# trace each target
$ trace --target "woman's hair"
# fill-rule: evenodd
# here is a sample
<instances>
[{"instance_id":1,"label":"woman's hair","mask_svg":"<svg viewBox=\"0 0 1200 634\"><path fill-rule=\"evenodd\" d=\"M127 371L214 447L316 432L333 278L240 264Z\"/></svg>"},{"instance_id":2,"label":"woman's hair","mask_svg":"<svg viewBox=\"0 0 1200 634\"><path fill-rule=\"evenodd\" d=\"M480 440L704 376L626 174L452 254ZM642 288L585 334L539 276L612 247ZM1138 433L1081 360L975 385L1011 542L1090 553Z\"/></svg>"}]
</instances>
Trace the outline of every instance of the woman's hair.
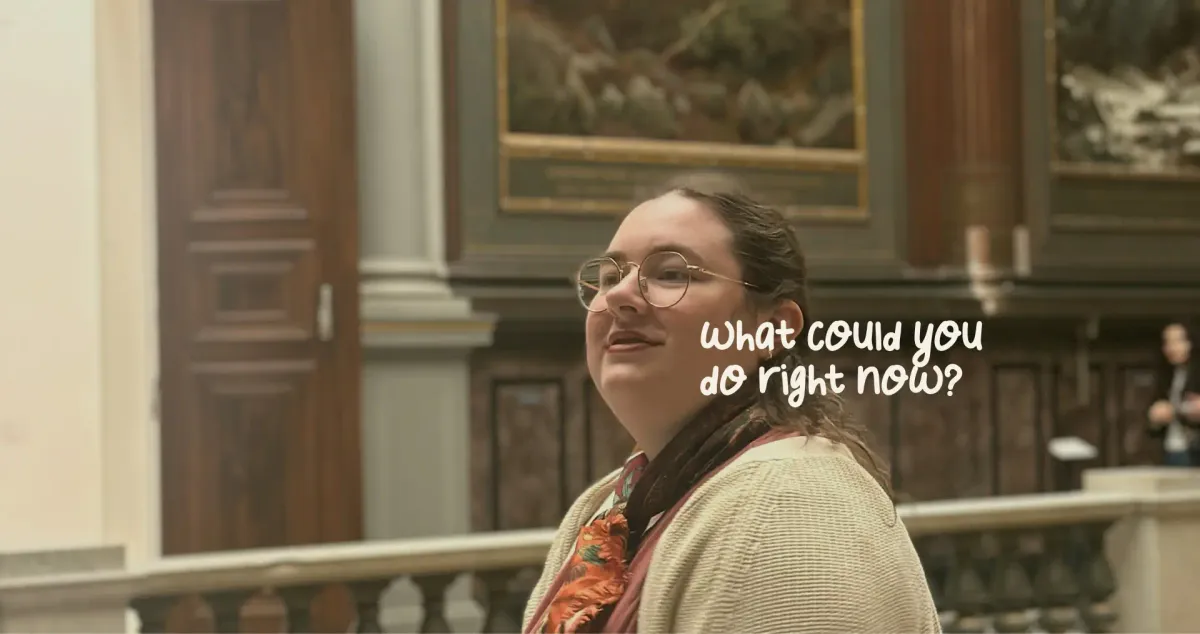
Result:
<instances>
[{"instance_id":1,"label":"woman's hair","mask_svg":"<svg viewBox=\"0 0 1200 634\"><path fill-rule=\"evenodd\" d=\"M774 365L785 363L790 369L806 364L807 338L803 333L809 322L806 261L794 229L778 210L759 203L742 193L736 182L715 175L696 175L687 180L672 183L667 192L698 202L716 214L733 235L732 249L742 268L742 279L754 287L747 289L748 300L757 308L771 308L781 301L791 300L797 304L805 316L805 324L796 334L796 345L790 349L783 349L767 362ZM807 397L799 408L792 407L781 390L766 390L759 397L760 405L772 426L799 430L810 436L819 436L845 445L883 488L891 496L890 475L885 464L867 444L867 431L855 422L838 396L814 394Z\"/></svg>"}]
</instances>

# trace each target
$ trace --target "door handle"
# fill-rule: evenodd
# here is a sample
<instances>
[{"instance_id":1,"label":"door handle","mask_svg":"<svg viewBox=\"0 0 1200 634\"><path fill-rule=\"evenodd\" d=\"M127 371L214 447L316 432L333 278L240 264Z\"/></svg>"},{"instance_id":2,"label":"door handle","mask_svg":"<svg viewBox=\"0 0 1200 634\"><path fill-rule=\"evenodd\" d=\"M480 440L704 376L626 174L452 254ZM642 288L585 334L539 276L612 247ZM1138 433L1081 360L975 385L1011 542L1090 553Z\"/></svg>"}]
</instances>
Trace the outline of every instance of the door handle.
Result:
<instances>
[{"instance_id":1,"label":"door handle","mask_svg":"<svg viewBox=\"0 0 1200 634\"><path fill-rule=\"evenodd\" d=\"M333 339L334 333L333 290L331 284L325 283L319 286L318 302L316 319L317 323L317 332L319 340L323 342L327 342Z\"/></svg>"}]
</instances>

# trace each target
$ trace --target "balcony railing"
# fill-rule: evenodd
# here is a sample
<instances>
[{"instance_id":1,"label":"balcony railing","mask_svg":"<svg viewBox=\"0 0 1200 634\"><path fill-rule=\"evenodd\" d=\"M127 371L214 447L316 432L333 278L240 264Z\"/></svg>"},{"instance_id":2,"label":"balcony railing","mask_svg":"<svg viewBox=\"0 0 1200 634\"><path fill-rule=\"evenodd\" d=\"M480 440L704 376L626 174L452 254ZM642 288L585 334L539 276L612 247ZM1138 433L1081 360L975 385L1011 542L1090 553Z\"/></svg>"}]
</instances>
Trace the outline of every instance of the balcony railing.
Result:
<instances>
[{"instance_id":1,"label":"balcony railing","mask_svg":"<svg viewBox=\"0 0 1200 634\"><path fill-rule=\"evenodd\" d=\"M428 632L451 632L446 588L464 576L471 576L469 601L480 606L483 632L518 632L525 601L552 539L550 529L477 534L454 537L288 548L169 558L145 570L28 578L0 582L0 628L4 631L78 631L82 622L69 616L133 608L144 632L167 632L173 618L177 630L228 632L249 631L307 631L330 628L330 621L314 622L313 600L330 586L340 587L353 606L346 621L331 627L360 632L382 632L391 627ZM918 547L946 632L1065 632L1150 631L1166 623L1146 621L1157 611L1146 603L1171 599L1146 595L1146 583L1162 594L1174 590L1149 576L1171 574L1170 566L1146 563L1156 556L1144 531L1154 530L1158 549L1172 547L1160 522L1185 522L1194 538L1200 536L1200 489L1161 492L1079 492L900 505L898 511ZM399 579L409 579L419 591L419 621L403 626L381 620L380 596ZM205 607L180 610L180 604L200 597ZM1172 623L1191 618L1186 604ZM1190 590L1179 589L1179 600L1188 603ZM1123 583L1137 584L1126 593L1119 592ZM269 607L246 610L252 601Z\"/></svg>"}]
</instances>

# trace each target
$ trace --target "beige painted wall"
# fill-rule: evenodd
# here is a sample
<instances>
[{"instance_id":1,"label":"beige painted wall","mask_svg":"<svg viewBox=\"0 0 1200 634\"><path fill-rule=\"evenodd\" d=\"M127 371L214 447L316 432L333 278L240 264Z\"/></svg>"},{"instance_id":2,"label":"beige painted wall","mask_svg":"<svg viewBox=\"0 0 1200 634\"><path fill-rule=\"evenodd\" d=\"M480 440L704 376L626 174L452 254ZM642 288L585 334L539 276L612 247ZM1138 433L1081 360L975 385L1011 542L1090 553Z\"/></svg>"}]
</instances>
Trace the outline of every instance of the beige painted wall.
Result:
<instances>
[{"instance_id":1,"label":"beige painted wall","mask_svg":"<svg viewBox=\"0 0 1200 634\"><path fill-rule=\"evenodd\" d=\"M0 0L0 290L0 482L0 552L126 543L135 561L156 548L153 478L148 472L153 435L151 400L154 371L153 210L149 185L148 67L145 0Z\"/></svg>"},{"instance_id":2,"label":"beige painted wall","mask_svg":"<svg viewBox=\"0 0 1200 634\"><path fill-rule=\"evenodd\" d=\"M92 3L88 0L0 0L0 202L0 372L0 518L0 545L6 550L49 545L68 546L97 541L102 534L101 461L99 216L96 159L95 64Z\"/></svg>"}]
</instances>

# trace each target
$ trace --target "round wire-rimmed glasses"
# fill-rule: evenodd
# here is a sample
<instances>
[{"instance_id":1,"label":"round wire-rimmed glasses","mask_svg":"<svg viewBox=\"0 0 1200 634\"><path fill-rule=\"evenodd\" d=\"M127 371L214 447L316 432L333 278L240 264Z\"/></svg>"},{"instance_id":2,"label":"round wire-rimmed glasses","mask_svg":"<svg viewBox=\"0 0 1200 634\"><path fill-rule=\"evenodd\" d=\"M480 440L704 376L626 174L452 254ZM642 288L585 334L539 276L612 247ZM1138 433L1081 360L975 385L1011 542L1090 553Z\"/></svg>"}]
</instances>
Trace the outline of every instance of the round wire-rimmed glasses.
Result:
<instances>
[{"instance_id":1,"label":"round wire-rimmed glasses","mask_svg":"<svg viewBox=\"0 0 1200 634\"><path fill-rule=\"evenodd\" d=\"M685 296L694 275L701 274L753 288L749 283L720 274L696 265L689 264L683 254L673 251L660 251L649 254L641 263L627 262L623 264L610 257L600 257L589 260L580 267L576 276L577 296L584 308L590 312L603 312L608 310L606 298L607 293L621 283L631 270L636 268L638 272L638 288L645 301L656 308L669 308L677 304Z\"/></svg>"}]
</instances>

